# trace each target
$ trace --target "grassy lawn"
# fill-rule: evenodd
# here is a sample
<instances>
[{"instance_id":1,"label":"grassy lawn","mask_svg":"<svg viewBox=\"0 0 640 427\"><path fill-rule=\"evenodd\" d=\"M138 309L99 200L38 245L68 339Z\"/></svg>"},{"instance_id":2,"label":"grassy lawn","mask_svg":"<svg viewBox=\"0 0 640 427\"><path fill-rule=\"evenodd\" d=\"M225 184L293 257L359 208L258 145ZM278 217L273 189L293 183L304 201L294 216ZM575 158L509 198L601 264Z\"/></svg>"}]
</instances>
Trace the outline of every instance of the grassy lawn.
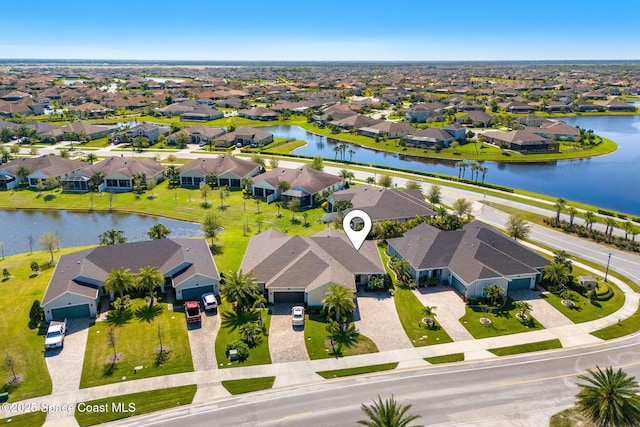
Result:
<instances>
[{"instance_id":1,"label":"grassy lawn","mask_svg":"<svg viewBox=\"0 0 640 427\"><path fill-rule=\"evenodd\" d=\"M488 351L498 356L502 356L523 353L540 351L544 350L562 348L562 345L559 339L554 339L552 340L544 341L512 346L490 349Z\"/></svg>"},{"instance_id":2,"label":"grassy lawn","mask_svg":"<svg viewBox=\"0 0 640 427\"><path fill-rule=\"evenodd\" d=\"M622 307L624 303L624 295L620 289L612 283L610 281L607 285L612 289L614 293L612 298L606 301L598 301L594 304L590 303L588 298L573 292L577 299L574 308L569 308L562 304L562 297L548 293L543 295L543 298L568 318L575 323L580 323L589 321L604 317L613 313ZM576 275L575 268L573 275Z\"/></svg>"},{"instance_id":3,"label":"grassy lawn","mask_svg":"<svg viewBox=\"0 0 640 427\"><path fill-rule=\"evenodd\" d=\"M230 393L234 395L240 394L272 388L275 380L274 375L269 377L249 378L250 379L232 380L222 381L222 385Z\"/></svg>"},{"instance_id":4,"label":"grassy lawn","mask_svg":"<svg viewBox=\"0 0 640 427\"><path fill-rule=\"evenodd\" d=\"M296 140L288 142L282 144L265 146L262 150L262 153L275 154L289 154L290 152L307 144L307 142L303 140Z\"/></svg>"},{"instance_id":5,"label":"grassy lawn","mask_svg":"<svg viewBox=\"0 0 640 427\"><path fill-rule=\"evenodd\" d=\"M165 303L156 303L152 309L147 308L142 298L133 299L132 309L120 313L113 311L114 317L113 322L103 321L90 325L80 386L84 388L125 381L192 371L193 367L186 322L181 308L176 311L168 310ZM115 323L116 353L123 355L121 360L112 365L109 359L113 354L113 350L107 339L107 333L111 323ZM164 346L169 348L169 359L163 364L158 364L156 350L159 346L158 325L160 325ZM134 374L134 369L138 366L143 366L143 369Z\"/></svg>"},{"instance_id":6,"label":"grassy lawn","mask_svg":"<svg viewBox=\"0 0 640 427\"><path fill-rule=\"evenodd\" d=\"M9 425L13 427L38 427L43 425L45 421L46 417L46 412L39 411L33 412L8 418L0 419L0 425Z\"/></svg>"},{"instance_id":7,"label":"grassy lawn","mask_svg":"<svg viewBox=\"0 0 640 427\"><path fill-rule=\"evenodd\" d=\"M574 427L578 426L585 427L597 427L586 419L574 406L570 408L555 414L551 418L549 423L549 427Z\"/></svg>"},{"instance_id":8,"label":"grassy lawn","mask_svg":"<svg viewBox=\"0 0 640 427\"><path fill-rule=\"evenodd\" d=\"M373 353L378 352L378 348L373 341L364 335L360 334L356 343L349 347L335 347L336 353L334 353L334 349L331 345L325 329L327 323L324 314L317 312L307 311L305 318L304 332L306 337L305 342L307 352L311 360L344 356Z\"/></svg>"},{"instance_id":9,"label":"grassy lawn","mask_svg":"<svg viewBox=\"0 0 640 427\"><path fill-rule=\"evenodd\" d=\"M89 426L99 424L179 406L190 404L193 400L197 389L196 385L183 386L123 395L79 403L76 407L75 418L80 426ZM94 406L96 405L105 407L109 409L103 412L97 411L92 412L86 411L80 412L78 408L85 408Z\"/></svg>"},{"instance_id":10,"label":"grassy lawn","mask_svg":"<svg viewBox=\"0 0 640 427\"><path fill-rule=\"evenodd\" d=\"M443 328L439 324L436 317L434 326L429 330L422 321L424 317L423 312L423 305L410 289L401 286L396 282L394 273L388 266L388 262L389 258L385 252L386 244L379 244L378 247L386 272L393 278L395 287L394 294L394 301L399 318L405 332L415 347L451 342L452 340Z\"/></svg>"},{"instance_id":11,"label":"grassy lawn","mask_svg":"<svg viewBox=\"0 0 640 427\"><path fill-rule=\"evenodd\" d=\"M476 306L470 307L466 306L466 314L459 319L463 325L471 334L476 339L532 331L544 328L529 314L530 322L526 326L515 317L516 311L514 301L509 297L504 307L500 309L495 310L491 313L484 313L480 307ZM480 318L484 317L490 319L492 323L489 327L480 323Z\"/></svg>"},{"instance_id":12,"label":"grassy lawn","mask_svg":"<svg viewBox=\"0 0 640 427\"><path fill-rule=\"evenodd\" d=\"M392 370L396 368L398 364L398 362L391 363L374 365L352 368L335 370L323 371L315 372L319 375L326 379L334 378L339 377L350 376L383 371Z\"/></svg>"},{"instance_id":13,"label":"grassy lawn","mask_svg":"<svg viewBox=\"0 0 640 427\"><path fill-rule=\"evenodd\" d=\"M618 323L599 330L592 332L591 335L606 340L617 338L636 332L640 329L640 306L631 317L619 321Z\"/></svg>"},{"instance_id":14,"label":"grassy lawn","mask_svg":"<svg viewBox=\"0 0 640 427\"><path fill-rule=\"evenodd\" d=\"M257 311L249 312L242 312L238 313L234 312L230 303L223 301L218 308L221 321L221 326L216 338L215 345L215 353L219 368L223 368L267 364L271 364L268 341L268 334L271 317L270 311L262 310L262 314L263 332L256 345L249 348L249 355L245 361L236 361L230 362L226 354L226 344L242 339L242 335L239 330L240 326L249 322L258 321L260 315Z\"/></svg>"},{"instance_id":15,"label":"grassy lawn","mask_svg":"<svg viewBox=\"0 0 640 427\"><path fill-rule=\"evenodd\" d=\"M451 363L455 362L464 361L464 353L455 353L453 354L440 356L428 357L424 359L426 361L432 364Z\"/></svg>"},{"instance_id":16,"label":"grassy lawn","mask_svg":"<svg viewBox=\"0 0 640 427\"><path fill-rule=\"evenodd\" d=\"M0 363L0 392L10 391L10 401L15 401L50 394L52 389L52 385L46 365L44 354L44 334L46 330L46 323L41 330L37 325L31 325L29 315L31 307L35 300L41 301L48 283L53 272L53 268L44 270L38 275L34 277L30 265L33 260L41 264L49 261L50 257L48 252L37 251L32 254L28 253L6 257L0 261L0 270L7 269L11 275L10 279L0 281L0 289L2 293L0 300L0 312L3 320L0 324L1 357L3 361L6 353L10 354L16 362L16 373L23 376L22 382L16 386L9 386L5 381L12 376L11 371L5 368L3 363ZM70 250L62 250L54 253L56 258ZM25 236L29 233L25 229Z\"/></svg>"}]
</instances>

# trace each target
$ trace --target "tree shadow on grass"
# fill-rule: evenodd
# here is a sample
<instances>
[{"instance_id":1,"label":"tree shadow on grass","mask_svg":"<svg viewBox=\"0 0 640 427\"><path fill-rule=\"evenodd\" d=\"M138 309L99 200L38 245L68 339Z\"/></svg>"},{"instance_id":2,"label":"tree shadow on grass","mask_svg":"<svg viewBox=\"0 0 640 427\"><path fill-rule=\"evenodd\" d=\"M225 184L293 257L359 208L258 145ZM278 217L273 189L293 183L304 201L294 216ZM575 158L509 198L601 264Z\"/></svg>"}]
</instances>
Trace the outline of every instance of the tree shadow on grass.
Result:
<instances>
[{"instance_id":1,"label":"tree shadow on grass","mask_svg":"<svg viewBox=\"0 0 640 427\"><path fill-rule=\"evenodd\" d=\"M249 322L253 322L258 321L259 317L259 313L256 311L242 312L228 311L224 311L222 315L221 325L226 328L228 328L232 331L244 324Z\"/></svg>"},{"instance_id":2,"label":"tree shadow on grass","mask_svg":"<svg viewBox=\"0 0 640 427\"><path fill-rule=\"evenodd\" d=\"M152 322L155 318L161 315L164 310L164 304L156 304L151 306L146 305L136 309L135 313L135 317L140 321L144 321L148 323Z\"/></svg>"},{"instance_id":3,"label":"tree shadow on grass","mask_svg":"<svg viewBox=\"0 0 640 427\"><path fill-rule=\"evenodd\" d=\"M103 369L102 373L103 377L109 377L114 375L118 370L119 369L116 363L107 363L103 365Z\"/></svg>"},{"instance_id":4,"label":"tree shadow on grass","mask_svg":"<svg viewBox=\"0 0 640 427\"><path fill-rule=\"evenodd\" d=\"M110 310L106 318L106 323L112 326L120 326L129 323L133 317L133 312L129 309L124 310Z\"/></svg>"}]
</instances>

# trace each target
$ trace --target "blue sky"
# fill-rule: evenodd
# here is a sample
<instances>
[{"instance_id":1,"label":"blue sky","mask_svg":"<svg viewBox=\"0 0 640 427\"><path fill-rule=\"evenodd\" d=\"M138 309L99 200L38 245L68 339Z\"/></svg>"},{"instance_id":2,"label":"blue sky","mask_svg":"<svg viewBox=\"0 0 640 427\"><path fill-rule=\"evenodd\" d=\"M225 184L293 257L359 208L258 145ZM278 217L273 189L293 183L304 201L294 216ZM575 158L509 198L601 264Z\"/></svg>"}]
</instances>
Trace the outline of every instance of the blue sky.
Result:
<instances>
[{"instance_id":1,"label":"blue sky","mask_svg":"<svg viewBox=\"0 0 640 427\"><path fill-rule=\"evenodd\" d=\"M156 1L119 0L101 1L0 0L0 58L222 60L513 60L640 59L640 33L637 20L640 15L640 0L577 1L557 0L513 1L472 0L334 1L249 1L210 0Z\"/></svg>"}]
</instances>

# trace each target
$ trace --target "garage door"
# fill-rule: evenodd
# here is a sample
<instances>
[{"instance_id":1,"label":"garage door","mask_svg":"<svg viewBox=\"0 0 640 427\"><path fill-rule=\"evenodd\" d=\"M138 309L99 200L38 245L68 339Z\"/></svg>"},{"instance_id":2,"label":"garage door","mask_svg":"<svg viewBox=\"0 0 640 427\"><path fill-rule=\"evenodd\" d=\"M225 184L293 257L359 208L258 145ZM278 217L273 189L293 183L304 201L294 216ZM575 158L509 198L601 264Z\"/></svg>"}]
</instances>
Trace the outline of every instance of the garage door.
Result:
<instances>
[{"instance_id":1,"label":"garage door","mask_svg":"<svg viewBox=\"0 0 640 427\"><path fill-rule=\"evenodd\" d=\"M182 297L183 301L200 300L201 296L206 293L210 293L213 292L213 284L208 286L203 286L192 288L187 288L182 291Z\"/></svg>"},{"instance_id":2,"label":"garage door","mask_svg":"<svg viewBox=\"0 0 640 427\"><path fill-rule=\"evenodd\" d=\"M451 279L451 283L453 288L459 293L464 296L466 296L466 288L464 284L454 276L452 274Z\"/></svg>"},{"instance_id":3,"label":"garage door","mask_svg":"<svg viewBox=\"0 0 640 427\"><path fill-rule=\"evenodd\" d=\"M70 306L62 308L57 308L52 310L52 318L55 320L63 320L66 318L71 318L90 317L90 309L88 304L82 304L80 305Z\"/></svg>"},{"instance_id":4,"label":"garage door","mask_svg":"<svg viewBox=\"0 0 640 427\"><path fill-rule=\"evenodd\" d=\"M519 279L514 279L510 281L508 285L508 289L509 291L530 289L531 279L529 278L521 278Z\"/></svg>"},{"instance_id":5,"label":"garage door","mask_svg":"<svg viewBox=\"0 0 640 427\"><path fill-rule=\"evenodd\" d=\"M274 292L274 303L304 303L304 292Z\"/></svg>"}]
</instances>

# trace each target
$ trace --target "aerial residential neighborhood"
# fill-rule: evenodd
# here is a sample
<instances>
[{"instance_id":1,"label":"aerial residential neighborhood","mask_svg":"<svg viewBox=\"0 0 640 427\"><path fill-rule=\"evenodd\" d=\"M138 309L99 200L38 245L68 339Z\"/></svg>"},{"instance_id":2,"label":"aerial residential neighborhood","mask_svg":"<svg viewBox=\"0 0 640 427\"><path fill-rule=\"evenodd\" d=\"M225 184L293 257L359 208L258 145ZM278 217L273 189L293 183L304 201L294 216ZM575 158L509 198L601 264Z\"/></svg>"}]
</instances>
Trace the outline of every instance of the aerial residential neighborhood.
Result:
<instances>
[{"instance_id":1,"label":"aerial residential neighborhood","mask_svg":"<svg viewBox=\"0 0 640 427\"><path fill-rule=\"evenodd\" d=\"M640 200L637 196L639 145L640 69L635 4L617 1L571 5L541 0L534 13L520 5L413 2L397 5L369 2L308 4L123 2L118 0L102 7L73 0L66 5L6 2L0 18L7 39L0 43L0 353L0 425L29 426L151 425L460 426L640 426L640 241Z\"/></svg>"}]
</instances>

